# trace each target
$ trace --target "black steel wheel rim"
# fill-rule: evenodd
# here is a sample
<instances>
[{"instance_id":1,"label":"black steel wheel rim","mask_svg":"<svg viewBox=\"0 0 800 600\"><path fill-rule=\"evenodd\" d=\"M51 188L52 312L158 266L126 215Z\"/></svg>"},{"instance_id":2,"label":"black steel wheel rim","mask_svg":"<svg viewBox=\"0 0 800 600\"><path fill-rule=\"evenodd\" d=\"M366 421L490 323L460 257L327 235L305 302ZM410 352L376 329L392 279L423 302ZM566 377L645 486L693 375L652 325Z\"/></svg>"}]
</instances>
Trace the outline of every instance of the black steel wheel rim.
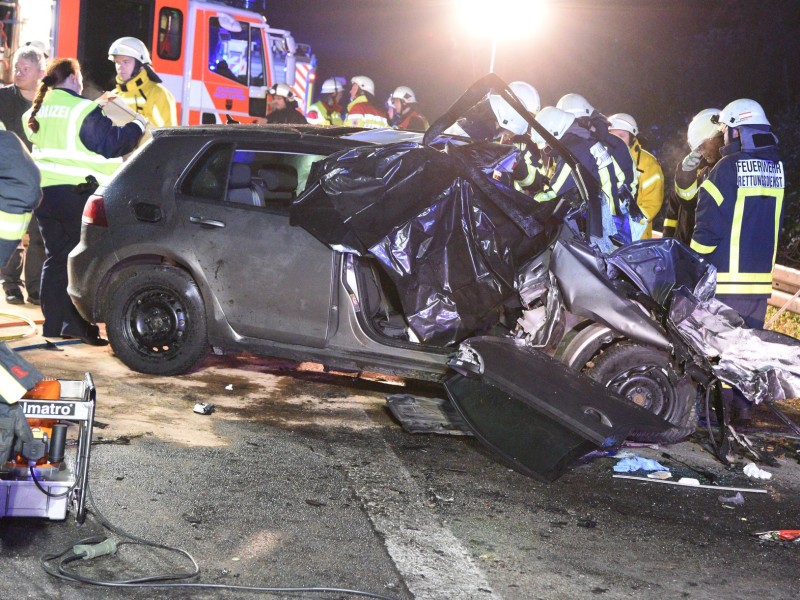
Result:
<instances>
[{"instance_id":1,"label":"black steel wheel rim","mask_svg":"<svg viewBox=\"0 0 800 600\"><path fill-rule=\"evenodd\" d=\"M156 287L143 290L134 295L126 305L124 313L124 334L127 341L142 355L155 358L168 358L177 354L186 342L189 315L183 299L171 289Z\"/></svg>"},{"instance_id":2,"label":"black steel wheel rim","mask_svg":"<svg viewBox=\"0 0 800 600\"><path fill-rule=\"evenodd\" d=\"M630 401L667 420L675 415L677 408L677 392L674 384L664 369L655 365L642 365L623 371L609 382L608 387Z\"/></svg>"}]
</instances>

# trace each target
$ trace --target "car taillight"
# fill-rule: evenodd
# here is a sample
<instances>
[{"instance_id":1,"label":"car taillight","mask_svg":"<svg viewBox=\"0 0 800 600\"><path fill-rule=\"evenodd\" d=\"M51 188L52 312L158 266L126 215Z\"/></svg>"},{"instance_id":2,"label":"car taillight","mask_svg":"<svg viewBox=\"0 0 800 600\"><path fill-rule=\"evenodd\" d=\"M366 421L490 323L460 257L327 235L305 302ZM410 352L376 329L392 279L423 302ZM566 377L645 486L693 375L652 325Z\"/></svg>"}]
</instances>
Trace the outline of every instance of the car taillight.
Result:
<instances>
[{"instance_id":1,"label":"car taillight","mask_svg":"<svg viewBox=\"0 0 800 600\"><path fill-rule=\"evenodd\" d=\"M82 222L88 225L92 225L100 227L108 227L108 225L103 196L97 195L90 196L85 205L82 215Z\"/></svg>"}]
</instances>

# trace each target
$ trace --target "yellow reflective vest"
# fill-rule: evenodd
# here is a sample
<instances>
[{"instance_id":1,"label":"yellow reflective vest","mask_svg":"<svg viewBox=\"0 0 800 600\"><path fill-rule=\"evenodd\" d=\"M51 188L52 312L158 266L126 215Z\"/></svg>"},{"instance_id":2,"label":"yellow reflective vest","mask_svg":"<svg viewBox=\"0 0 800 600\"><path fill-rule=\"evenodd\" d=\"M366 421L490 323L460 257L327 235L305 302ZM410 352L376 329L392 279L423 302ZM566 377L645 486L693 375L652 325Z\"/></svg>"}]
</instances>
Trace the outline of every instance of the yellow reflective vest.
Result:
<instances>
[{"instance_id":1,"label":"yellow reflective vest","mask_svg":"<svg viewBox=\"0 0 800 600\"><path fill-rule=\"evenodd\" d=\"M122 163L122 158L109 159L88 149L80 139L80 132L83 122L89 114L99 106L95 102L56 88L47 93L36 116L40 126L38 132L33 132L28 125L30 110L23 116L23 124L28 138L33 144L32 156L42 174L42 187L58 185L77 185L83 183L88 175L93 175L102 186L109 181L111 176Z\"/></svg>"},{"instance_id":2,"label":"yellow reflective vest","mask_svg":"<svg viewBox=\"0 0 800 600\"><path fill-rule=\"evenodd\" d=\"M664 175L661 167L654 155L642 148L638 140L635 139L630 149L634 159L635 167L639 173L636 200L637 204L649 221L641 239L652 239L652 221L661 209L664 199Z\"/></svg>"}]
</instances>

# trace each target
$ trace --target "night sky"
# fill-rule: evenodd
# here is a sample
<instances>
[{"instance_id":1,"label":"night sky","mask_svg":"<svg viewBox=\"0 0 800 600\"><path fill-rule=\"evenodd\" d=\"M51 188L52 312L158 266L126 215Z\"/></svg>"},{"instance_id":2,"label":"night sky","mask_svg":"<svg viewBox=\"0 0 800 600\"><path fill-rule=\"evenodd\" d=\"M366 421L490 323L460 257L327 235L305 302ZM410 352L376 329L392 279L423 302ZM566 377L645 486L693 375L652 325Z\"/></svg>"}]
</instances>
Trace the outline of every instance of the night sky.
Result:
<instances>
[{"instance_id":1,"label":"night sky","mask_svg":"<svg viewBox=\"0 0 800 600\"><path fill-rule=\"evenodd\" d=\"M602 113L628 112L638 119L642 131L685 124L697 111L712 106L719 108L738 97L753 97L773 112L797 101L800 88L797 65L800 54L800 3L795 0L550 0L549 15L523 39L498 41L495 72L508 82L519 78L533 84L540 92L544 105L553 104L566 92L582 92ZM442 113L470 83L489 71L491 39L468 34L454 14L455 0L267 0L267 16L271 26L293 30L296 40L311 44L319 62L319 82L332 75L368 75L376 81L378 99L383 101L397 85L409 85L416 91L422 110L432 119Z\"/></svg>"}]
</instances>

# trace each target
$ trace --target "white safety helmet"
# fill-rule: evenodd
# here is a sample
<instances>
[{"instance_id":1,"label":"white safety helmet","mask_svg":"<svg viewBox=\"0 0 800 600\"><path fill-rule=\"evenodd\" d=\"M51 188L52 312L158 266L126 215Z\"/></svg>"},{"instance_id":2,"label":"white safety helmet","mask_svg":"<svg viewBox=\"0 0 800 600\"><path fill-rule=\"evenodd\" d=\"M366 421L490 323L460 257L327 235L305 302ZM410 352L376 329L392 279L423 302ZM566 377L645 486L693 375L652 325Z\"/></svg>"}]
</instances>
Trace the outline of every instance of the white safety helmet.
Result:
<instances>
[{"instance_id":1,"label":"white safety helmet","mask_svg":"<svg viewBox=\"0 0 800 600\"><path fill-rule=\"evenodd\" d=\"M630 133L634 136L638 135L639 130L635 119L630 115L626 113L617 113L608 117L609 124L609 129L613 129L626 131Z\"/></svg>"},{"instance_id":2,"label":"white safety helmet","mask_svg":"<svg viewBox=\"0 0 800 600\"><path fill-rule=\"evenodd\" d=\"M398 99L406 103L416 103L417 101L415 95L413 91L410 87L406 86L399 86L392 92L391 97L393 99Z\"/></svg>"},{"instance_id":3,"label":"white safety helmet","mask_svg":"<svg viewBox=\"0 0 800 600\"><path fill-rule=\"evenodd\" d=\"M325 80L321 87L321 93L326 94L330 94L342 91L344 91L346 83L345 79L341 77L334 77Z\"/></svg>"},{"instance_id":4,"label":"white safety helmet","mask_svg":"<svg viewBox=\"0 0 800 600\"><path fill-rule=\"evenodd\" d=\"M351 78L351 84L354 84L358 86L358 88L374 96L375 94L375 86L373 80L367 76L359 75Z\"/></svg>"},{"instance_id":5,"label":"white safety helmet","mask_svg":"<svg viewBox=\"0 0 800 600\"><path fill-rule=\"evenodd\" d=\"M288 100L295 100L294 94L292 90L287 84L283 83L278 83L270 87L268 91L269 94L275 96L282 97Z\"/></svg>"},{"instance_id":6,"label":"white safety helmet","mask_svg":"<svg viewBox=\"0 0 800 600\"><path fill-rule=\"evenodd\" d=\"M508 86L521 102L528 112L534 115L540 111L541 107L540 95L536 89L529 83L522 81L516 81L510 83Z\"/></svg>"},{"instance_id":7,"label":"white safety helmet","mask_svg":"<svg viewBox=\"0 0 800 600\"><path fill-rule=\"evenodd\" d=\"M541 124L544 128L556 138L560 140L576 119L575 115L556 107L549 106L542 109L536 116L536 121ZM546 146L546 141L535 129L531 129L531 139L540 147Z\"/></svg>"},{"instance_id":8,"label":"white safety helmet","mask_svg":"<svg viewBox=\"0 0 800 600\"><path fill-rule=\"evenodd\" d=\"M489 102L497 121L501 127L517 135L525 134L530 126L523 116L513 109L507 101L499 95L493 94L489 96Z\"/></svg>"},{"instance_id":9,"label":"white safety helmet","mask_svg":"<svg viewBox=\"0 0 800 600\"><path fill-rule=\"evenodd\" d=\"M719 114L717 122L722 125L735 128L744 125L770 125L760 104L752 99L738 99L725 106Z\"/></svg>"},{"instance_id":10,"label":"white safety helmet","mask_svg":"<svg viewBox=\"0 0 800 600\"><path fill-rule=\"evenodd\" d=\"M142 41L134 37L122 37L113 42L109 49L108 54L109 60L114 61L114 56L125 56L134 58L143 64L151 64L151 59L150 54L147 48Z\"/></svg>"},{"instance_id":11,"label":"white safety helmet","mask_svg":"<svg viewBox=\"0 0 800 600\"><path fill-rule=\"evenodd\" d=\"M562 110L572 114L576 117L590 116L594 111L594 107L582 95L575 93L570 93L563 96L558 102L556 107Z\"/></svg>"},{"instance_id":12,"label":"white safety helmet","mask_svg":"<svg viewBox=\"0 0 800 600\"><path fill-rule=\"evenodd\" d=\"M687 134L687 140L691 151L697 150L705 140L712 138L719 133L719 129L717 125L712 122L712 117L720 114L720 109L710 108L701 111L694 116L688 127Z\"/></svg>"}]
</instances>

